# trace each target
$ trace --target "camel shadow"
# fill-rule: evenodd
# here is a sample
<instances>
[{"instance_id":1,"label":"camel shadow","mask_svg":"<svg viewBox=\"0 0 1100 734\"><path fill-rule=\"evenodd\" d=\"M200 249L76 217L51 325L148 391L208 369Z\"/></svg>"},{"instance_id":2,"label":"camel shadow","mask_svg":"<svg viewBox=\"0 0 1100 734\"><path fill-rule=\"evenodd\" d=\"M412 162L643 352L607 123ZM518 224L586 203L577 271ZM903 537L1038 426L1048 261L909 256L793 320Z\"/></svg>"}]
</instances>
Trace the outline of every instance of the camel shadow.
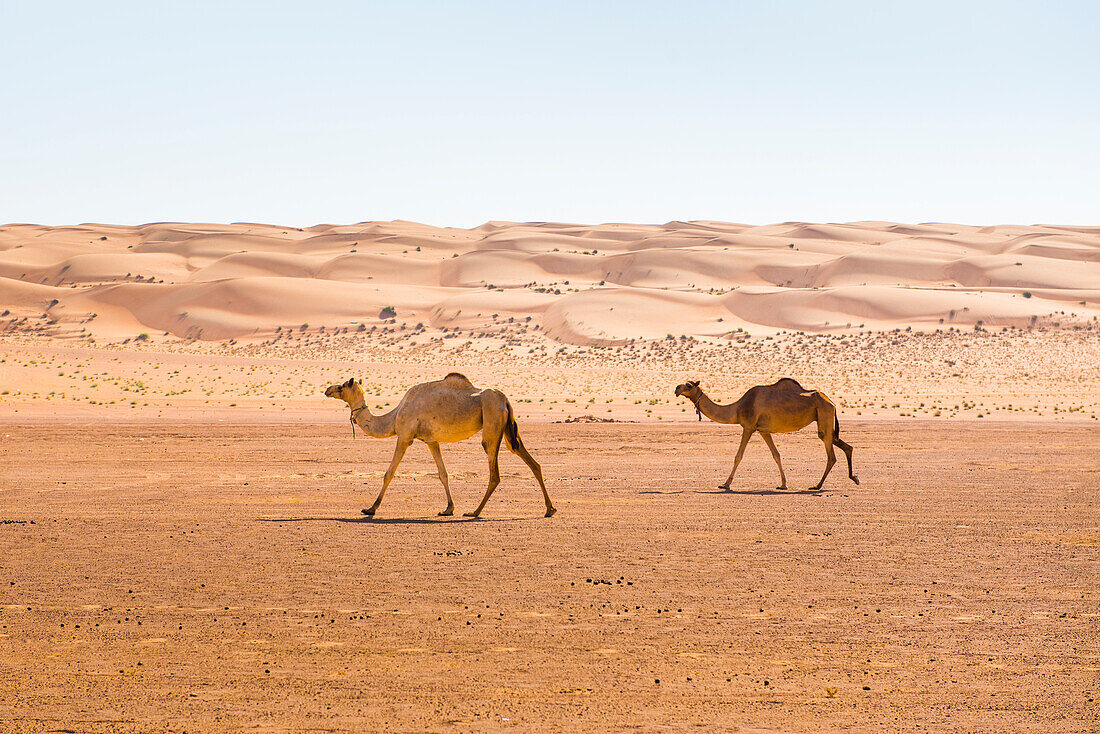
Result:
<instances>
[{"instance_id":1,"label":"camel shadow","mask_svg":"<svg viewBox=\"0 0 1100 734\"><path fill-rule=\"evenodd\" d=\"M747 495L766 496L770 495L785 496L805 495L814 496L821 496L829 490L820 489L792 490L760 489L756 490L726 490L718 489L716 490L696 490L693 492L698 494L733 495Z\"/></svg>"},{"instance_id":2,"label":"camel shadow","mask_svg":"<svg viewBox=\"0 0 1100 734\"><path fill-rule=\"evenodd\" d=\"M332 522L375 525L426 525L468 523L472 522L479 523L522 520L530 518L479 518L457 517L419 518L380 518L363 516L361 517L305 517L283 518L257 518L258 522L275 523L318 522Z\"/></svg>"}]
</instances>

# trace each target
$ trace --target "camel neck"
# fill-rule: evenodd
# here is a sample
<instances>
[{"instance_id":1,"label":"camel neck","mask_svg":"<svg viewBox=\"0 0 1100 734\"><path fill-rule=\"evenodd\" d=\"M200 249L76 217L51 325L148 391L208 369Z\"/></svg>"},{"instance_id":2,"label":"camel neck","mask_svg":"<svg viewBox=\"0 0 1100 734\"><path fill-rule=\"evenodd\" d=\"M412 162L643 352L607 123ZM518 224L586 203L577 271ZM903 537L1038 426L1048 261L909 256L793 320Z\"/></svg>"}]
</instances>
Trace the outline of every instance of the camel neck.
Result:
<instances>
[{"instance_id":1,"label":"camel neck","mask_svg":"<svg viewBox=\"0 0 1100 734\"><path fill-rule=\"evenodd\" d=\"M738 416L738 406L737 402L726 405L718 405L704 393L700 391L699 397L696 402L696 406L704 416L714 421L724 423L736 423Z\"/></svg>"},{"instance_id":2,"label":"camel neck","mask_svg":"<svg viewBox=\"0 0 1100 734\"><path fill-rule=\"evenodd\" d=\"M354 423L370 436L378 438L383 438L395 435L395 424L396 408L383 415L377 416L373 415L367 407L364 396L360 396L355 405L348 403L352 411L351 417Z\"/></svg>"},{"instance_id":3,"label":"camel neck","mask_svg":"<svg viewBox=\"0 0 1100 734\"><path fill-rule=\"evenodd\" d=\"M365 394L360 394L353 400L348 402L348 406L353 412L366 410L366 405Z\"/></svg>"}]
</instances>

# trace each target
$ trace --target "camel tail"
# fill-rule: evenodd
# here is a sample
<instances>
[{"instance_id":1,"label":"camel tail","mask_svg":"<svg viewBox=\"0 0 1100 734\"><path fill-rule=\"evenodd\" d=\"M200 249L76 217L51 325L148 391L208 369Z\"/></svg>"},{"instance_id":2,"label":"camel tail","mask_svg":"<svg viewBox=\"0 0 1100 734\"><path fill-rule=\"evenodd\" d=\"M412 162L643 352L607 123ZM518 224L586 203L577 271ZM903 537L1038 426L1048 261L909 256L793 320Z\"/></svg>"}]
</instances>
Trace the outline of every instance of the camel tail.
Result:
<instances>
[{"instance_id":1,"label":"camel tail","mask_svg":"<svg viewBox=\"0 0 1100 734\"><path fill-rule=\"evenodd\" d=\"M837 437L839 436L840 429L838 417L834 414L834 436Z\"/></svg>"},{"instance_id":2,"label":"camel tail","mask_svg":"<svg viewBox=\"0 0 1100 734\"><path fill-rule=\"evenodd\" d=\"M520 449L524 448L518 432L518 425L515 419L513 409L509 401L507 405L507 417L504 431L504 435L508 443L509 448L514 452Z\"/></svg>"}]
</instances>

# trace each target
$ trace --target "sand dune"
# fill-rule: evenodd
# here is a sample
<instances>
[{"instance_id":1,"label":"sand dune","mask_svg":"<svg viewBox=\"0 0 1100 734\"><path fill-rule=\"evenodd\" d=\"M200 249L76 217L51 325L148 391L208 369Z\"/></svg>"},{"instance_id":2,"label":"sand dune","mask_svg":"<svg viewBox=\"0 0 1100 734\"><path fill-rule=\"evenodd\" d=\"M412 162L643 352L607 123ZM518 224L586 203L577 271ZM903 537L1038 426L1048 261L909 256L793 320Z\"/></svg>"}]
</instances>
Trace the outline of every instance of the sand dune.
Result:
<instances>
[{"instance_id":1,"label":"sand dune","mask_svg":"<svg viewBox=\"0 0 1100 734\"><path fill-rule=\"evenodd\" d=\"M564 343L600 345L675 335L722 338L741 329L760 335L782 330L833 331L864 329L1026 326L1040 319L1069 326L1100 316L1100 228L1046 225L981 226L876 222L829 224L791 222L761 226L704 221L653 225L490 222L473 229L442 228L398 221L297 228L277 225L158 223L132 227L96 224L62 227L16 224L0 227L0 304L11 322L33 319L96 338L128 338L143 332L206 340L266 337L280 329L355 329L383 324L382 308L394 307L397 325L425 324L427 328L483 328L506 315Z\"/></svg>"}]
</instances>

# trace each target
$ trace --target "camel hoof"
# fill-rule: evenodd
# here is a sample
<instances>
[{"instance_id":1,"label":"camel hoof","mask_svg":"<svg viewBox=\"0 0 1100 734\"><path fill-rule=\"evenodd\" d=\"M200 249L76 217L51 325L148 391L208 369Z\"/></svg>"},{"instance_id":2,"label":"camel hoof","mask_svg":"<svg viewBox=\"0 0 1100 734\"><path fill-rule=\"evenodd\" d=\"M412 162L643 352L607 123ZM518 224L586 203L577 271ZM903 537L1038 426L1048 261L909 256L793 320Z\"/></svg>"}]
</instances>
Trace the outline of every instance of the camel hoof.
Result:
<instances>
[{"instance_id":1,"label":"camel hoof","mask_svg":"<svg viewBox=\"0 0 1100 734\"><path fill-rule=\"evenodd\" d=\"M544 517L551 517L557 512L556 508L551 507L546 510Z\"/></svg>"},{"instance_id":2,"label":"camel hoof","mask_svg":"<svg viewBox=\"0 0 1100 734\"><path fill-rule=\"evenodd\" d=\"M787 491L787 489L788 489L786 485L782 485L782 486L775 487L777 491Z\"/></svg>"},{"instance_id":3,"label":"camel hoof","mask_svg":"<svg viewBox=\"0 0 1100 734\"><path fill-rule=\"evenodd\" d=\"M473 518L477 518L479 517L479 513L473 512L467 512L462 515L465 517Z\"/></svg>"},{"instance_id":4,"label":"camel hoof","mask_svg":"<svg viewBox=\"0 0 1100 734\"><path fill-rule=\"evenodd\" d=\"M361 510L362 514L368 516L372 516L375 514L376 508L366 508Z\"/></svg>"},{"instance_id":5,"label":"camel hoof","mask_svg":"<svg viewBox=\"0 0 1100 734\"><path fill-rule=\"evenodd\" d=\"M854 483L858 486L860 482L858 477L853 475L851 478Z\"/></svg>"},{"instance_id":6,"label":"camel hoof","mask_svg":"<svg viewBox=\"0 0 1100 734\"><path fill-rule=\"evenodd\" d=\"M438 513L438 516L453 516L453 508L449 508L445 510Z\"/></svg>"},{"instance_id":7,"label":"camel hoof","mask_svg":"<svg viewBox=\"0 0 1100 734\"><path fill-rule=\"evenodd\" d=\"M718 485L718 488L728 492L730 491L730 486L728 485Z\"/></svg>"}]
</instances>

